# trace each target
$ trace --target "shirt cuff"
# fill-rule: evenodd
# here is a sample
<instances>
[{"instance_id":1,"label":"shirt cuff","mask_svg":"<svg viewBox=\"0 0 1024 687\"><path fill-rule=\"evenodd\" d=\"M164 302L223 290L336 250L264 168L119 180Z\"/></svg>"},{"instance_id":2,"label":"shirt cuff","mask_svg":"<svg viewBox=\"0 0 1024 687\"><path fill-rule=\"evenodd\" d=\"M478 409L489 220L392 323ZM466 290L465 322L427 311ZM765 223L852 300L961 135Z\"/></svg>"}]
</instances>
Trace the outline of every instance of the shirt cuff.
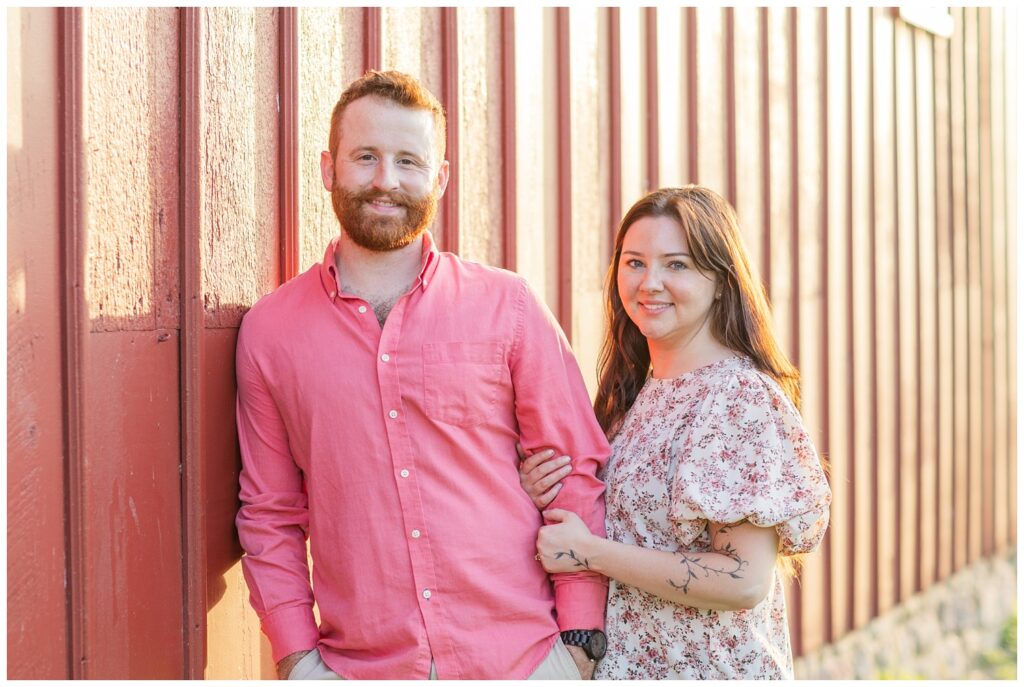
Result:
<instances>
[{"instance_id":1,"label":"shirt cuff","mask_svg":"<svg viewBox=\"0 0 1024 687\"><path fill-rule=\"evenodd\" d=\"M605 626L604 620L608 589L607 577L597 575L589 575L581 579L573 574L574 579L554 580L555 605L557 612L557 621L560 631L599 629L603 631Z\"/></svg>"},{"instance_id":2,"label":"shirt cuff","mask_svg":"<svg viewBox=\"0 0 1024 687\"><path fill-rule=\"evenodd\" d=\"M261 625L271 644L273 661L277 663L282 659L295 652L310 650L316 647L320 639L318 627L311 607L303 605L283 608L265 616L261 621Z\"/></svg>"}]
</instances>

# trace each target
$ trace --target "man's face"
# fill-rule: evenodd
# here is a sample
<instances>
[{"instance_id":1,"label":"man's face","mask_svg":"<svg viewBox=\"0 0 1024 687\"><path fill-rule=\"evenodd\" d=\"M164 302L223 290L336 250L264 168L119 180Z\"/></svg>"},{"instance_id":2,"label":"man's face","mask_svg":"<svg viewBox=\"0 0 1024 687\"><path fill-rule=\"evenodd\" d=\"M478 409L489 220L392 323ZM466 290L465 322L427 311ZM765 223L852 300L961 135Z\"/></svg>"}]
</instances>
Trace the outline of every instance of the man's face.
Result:
<instances>
[{"instance_id":1,"label":"man's face","mask_svg":"<svg viewBox=\"0 0 1024 687\"><path fill-rule=\"evenodd\" d=\"M375 97L365 97L350 103L345 110L340 123L341 133L337 153L332 161L328 152L322 154L321 165L324 185L332 193L332 205L344 231L358 246L375 251L390 251L409 245L427 229L435 217L438 203L448 180L448 163L436 161L434 122L431 112L401 106Z\"/></svg>"}]
</instances>

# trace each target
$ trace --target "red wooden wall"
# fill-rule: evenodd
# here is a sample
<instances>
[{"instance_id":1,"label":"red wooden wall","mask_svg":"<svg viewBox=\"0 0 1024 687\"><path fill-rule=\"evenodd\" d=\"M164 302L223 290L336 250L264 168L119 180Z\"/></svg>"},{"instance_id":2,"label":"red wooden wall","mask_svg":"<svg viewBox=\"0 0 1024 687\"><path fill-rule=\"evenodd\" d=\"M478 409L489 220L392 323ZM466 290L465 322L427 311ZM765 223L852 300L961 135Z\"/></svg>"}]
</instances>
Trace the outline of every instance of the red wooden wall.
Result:
<instances>
[{"instance_id":1,"label":"red wooden wall","mask_svg":"<svg viewBox=\"0 0 1024 687\"><path fill-rule=\"evenodd\" d=\"M602 283L616 221L641 192L695 181L717 188L737 206L747 243L773 300L777 333L803 372L804 418L832 467L833 524L821 553L810 558L799 585L789 589L795 650L805 653L842 636L971 562L1006 550L1016 541L1016 440L1017 12L1006 8L954 8L948 37L940 23L921 28L881 8L463 8L9 9L8 20L8 675L15 678L230 678L272 676L269 654L247 602L232 519L238 506L233 367L234 336L244 311L264 293L319 259L337 227L316 167L331 107L344 85L370 67L399 68L419 75L447 106L453 178L434 232L443 248L524 273L562 322L592 386L602 327Z\"/></svg>"}]
</instances>

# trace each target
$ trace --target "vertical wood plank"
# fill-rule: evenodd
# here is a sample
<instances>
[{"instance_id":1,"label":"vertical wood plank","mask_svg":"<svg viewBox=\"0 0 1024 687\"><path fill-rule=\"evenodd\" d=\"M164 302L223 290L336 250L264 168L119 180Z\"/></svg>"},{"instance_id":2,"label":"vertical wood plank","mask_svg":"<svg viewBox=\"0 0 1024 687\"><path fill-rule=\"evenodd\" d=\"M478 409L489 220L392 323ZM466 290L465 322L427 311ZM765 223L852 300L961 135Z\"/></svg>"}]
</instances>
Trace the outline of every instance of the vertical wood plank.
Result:
<instances>
[{"instance_id":1,"label":"vertical wood plank","mask_svg":"<svg viewBox=\"0 0 1024 687\"><path fill-rule=\"evenodd\" d=\"M1007 264L1003 256L1007 254L1006 181L1005 173L1007 160L1006 139L1004 63L1006 52L1003 30L1006 19L1004 8L994 8L989 12L987 21L991 50L991 178L992 257L993 363L994 398L993 403L993 495L992 502L995 518L993 530L995 550L1002 552L1010 545L1007 496L1008 462L1013 459L1008 452L1008 387L1011 382L1007 376L1007 340L1008 334L1006 300Z\"/></svg>"},{"instance_id":2,"label":"vertical wood plank","mask_svg":"<svg viewBox=\"0 0 1024 687\"><path fill-rule=\"evenodd\" d=\"M916 589L924 589L936 580L937 540L939 536L937 509L948 510L950 502L938 499L938 433L943 431L939 419L940 388L939 377L942 372L939 366L938 348L941 336L937 311L939 289L936 273L936 151L933 52L931 35L921 30L913 30L913 45L915 100L917 205L919 278L918 282L920 325L918 332L918 386L916 394L920 402L918 427L920 464L920 474L917 483L917 511L914 517L920 528Z\"/></svg>"},{"instance_id":3,"label":"vertical wood plank","mask_svg":"<svg viewBox=\"0 0 1024 687\"><path fill-rule=\"evenodd\" d=\"M978 561L983 553L983 440L984 422L982 396L983 343L982 332L981 217L979 156L980 158L979 76L978 8L965 8L964 13L964 69L966 211L967 301L968 399L968 562Z\"/></svg>"},{"instance_id":4,"label":"vertical wood plank","mask_svg":"<svg viewBox=\"0 0 1024 687\"><path fill-rule=\"evenodd\" d=\"M72 679L84 679L88 676L87 655L86 591L89 581L86 566L87 553L84 472L84 339L87 325L84 289L86 280L85 219L86 205L83 150L83 116L84 10L80 8L65 8L60 10L62 125L60 143L62 175L61 224L61 274L63 278L62 314L64 409L64 449L67 455L65 476L67 533L68 632L69 636L68 673Z\"/></svg>"},{"instance_id":5,"label":"vertical wood plank","mask_svg":"<svg viewBox=\"0 0 1024 687\"><path fill-rule=\"evenodd\" d=\"M688 141L696 155L698 175L697 182L712 189L724 197L729 195L728 167L726 95L728 91L728 81L726 71L729 60L726 50L724 15L725 10L721 7L704 5L692 10L694 28L692 32L696 39L691 49L695 57L695 64L691 73L697 77L691 88L697 93L694 104L696 136Z\"/></svg>"},{"instance_id":6,"label":"vertical wood plank","mask_svg":"<svg viewBox=\"0 0 1024 687\"><path fill-rule=\"evenodd\" d=\"M921 551L921 543L918 513L918 497L921 457L919 441L919 375L920 350L919 289L916 145L913 34L914 29L904 22L895 20L894 84L903 85L895 89L895 151L896 195L894 199L897 213L896 238L896 301L899 420L896 426L898 450L897 457L899 480L899 535L897 549L899 563L898 600L904 601L915 592ZM886 289L884 282L879 288Z\"/></svg>"},{"instance_id":7,"label":"vertical wood plank","mask_svg":"<svg viewBox=\"0 0 1024 687\"><path fill-rule=\"evenodd\" d=\"M1009 316L1007 340L1007 380L1017 380L1017 356L1018 328L1015 314L1019 312L1017 291L1018 223L1018 165L1008 155L1005 166L1006 182L1006 250L1005 254L1007 282L1006 288L1007 310ZM1019 59L1020 13L1016 7L1006 7L1006 20L1003 24L1006 50L1005 69L1005 150L1019 150ZM1017 533L1017 411L1017 384L1010 384L1008 391L1008 432L1007 463L1008 540L1016 543Z\"/></svg>"},{"instance_id":8,"label":"vertical wood plank","mask_svg":"<svg viewBox=\"0 0 1024 687\"><path fill-rule=\"evenodd\" d=\"M953 262L954 249L952 235L953 219L952 161L951 157L950 40L936 39L931 42L934 68L933 91L935 102L934 125L935 196L934 201L936 242L937 320L937 343L938 421L935 426L938 447L937 496L933 513L937 531L937 579L946 579L953 569L954 531L954 448L955 444L954 381L954 303Z\"/></svg>"},{"instance_id":9,"label":"vertical wood plank","mask_svg":"<svg viewBox=\"0 0 1024 687\"><path fill-rule=\"evenodd\" d=\"M899 571L898 561L900 476L897 460L898 455L899 399L897 344L898 319L895 288L897 279L895 258L897 254L896 229L894 99L894 44L893 19L887 11L872 9L872 115L873 179L872 200L875 248L872 281L876 325L874 343L876 354L875 374L877 393L875 409L877 433L875 449L877 453L875 479L877 494L876 535L879 539L875 573L878 577L879 613L885 612L897 602Z\"/></svg>"},{"instance_id":10,"label":"vertical wood plank","mask_svg":"<svg viewBox=\"0 0 1024 687\"><path fill-rule=\"evenodd\" d=\"M609 222L608 247L607 254L603 256L605 265L610 261L615 239L620 221L623 215L622 122L622 91L621 8L611 6L608 10L608 65L609 131Z\"/></svg>"},{"instance_id":11,"label":"vertical wood plank","mask_svg":"<svg viewBox=\"0 0 1024 687\"><path fill-rule=\"evenodd\" d=\"M991 77L991 8L979 7L977 18L978 66L978 170L979 210L980 316L981 392L980 401L981 425L981 482L980 486L982 531L981 552L987 556L993 554L996 548L995 535L995 421L994 340L993 199Z\"/></svg>"},{"instance_id":12,"label":"vertical wood plank","mask_svg":"<svg viewBox=\"0 0 1024 687\"><path fill-rule=\"evenodd\" d=\"M968 277L966 185L965 90L964 56L965 52L964 12L963 8L953 8L952 12L956 29L951 40L950 63L952 230L953 287L954 381L953 387L954 405L954 547L953 570L960 570L968 561L969 435L968 305Z\"/></svg>"},{"instance_id":13,"label":"vertical wood plank","mask_svg":"<svg viewBox=\"0 0 1024 687\"><path fill-rule=\"evenodd\" d=\"M299 47L298 9L293 7L280 8L278 34L279 100L280 116L279 151L281 204L280 253L279 259L281 284L297 275L299 268L299 199L300 195L299 164L299 125L298 121L299 103Z\"/></svg>"},{"instance_id":14,"label":"vertical wood plank","mask_svg":"<svg viewBox=\"0 0 1024 687\"><path fill-rule=\"evenodd\" d=\"M363 71L376 70L382 69L382 16L380 7L364 7L363 12L363 34L364 38L363 51Z\"/></svg>"},{"instance_id":15,"label":"vertical wood plank","mask_svg":"<svg viewBox=\"0 0 1024 687\"><path fill-rule=\"evenodd\" d=\"M735 121L733 127L735 134L735 168L743 183L736 183L734 202L744 240L752 267L762 279L764 275L763 266L767 250L763 242L764 235L763 222L765 202L763 192L766 182L762 171L766 162L762 160L763 142L761 83L762 64L761 59L761 11L756 8L737 8L729 11L733 14L734 53L731 59L735 64Z\"/></svg>"},{"instance_id":16,"label":"vertical wood plank","mask_svg":"<svg viewBox=\"0 0 1024 687\"><path fill-rule=\"evenodd\" d=\"M442 76L442 92L441 101L447 117L447 158L450 162L450 174L447 189L442 199L443 211L443 222L440 246L442 250L458 254L460 249L460 190L461 182L460 153L460 97L458 23L458 7L445 7L440 9L441 15Z\"/></svg>"},{"instance_id":17,"label":"vertical wood plank","mask_svg":"<svg viewBox=\"0 0 1024 687\"><path fill-rule=\"evenodd\" d=\"M871 211L873 175L872 161L871 90L871 18L869 8L849 8L849 61L850 85L849 94L851 130L850 199L850 226L859 229L850 233L851 281L853 322L852 369L854 398L852 432L854 438L852 480L854 503L853 523L875 523L875 528L852 526L853 552L850 577L853 582L853 627L860 627L877 614L879 579L876 566L882 543L873 531L881 526L877 518L878 495L874 485L877 463L876 443L875 332L876 327L872 294L875 245L874 216Z\"/></svg>"},{"instance_id":18,"label":"vertical wood plank","mask_svg":"<svg viewBox=\"0 0 1024 687\"><path fill-rule=\"evenodd\" d=\"M179 195L181 229L180 234L181 314L182 318L180 375L181 391L181 429L185 532L185 643L185 675L191 679L203 679L206 664L207 626L205 503L206 496L202 457L203 408L201 390L204 359L202 342L205 319L203 303L201 207L199 201L202 196L202 161L200 153L201 113L202 103L199 79L203 69L201 11L195 8L182 8L179 13L180 124L179 145L180 166Z\"/></svg>"},{"instance_id":19,"label":"vertical wood plank","mask_svg":"<svg viewBox=\"0 0 1024 687\"><path fill-rule=\"evenodd\" d=\"M515 272L517 263L516 207L517 199L517 174L516 81L516 42L515 9L510 7L500 9L501 15L502 132L502 158L504 183L502 187L503 228L502 267Z\"/></svg>"},{"instance_id":20,"label":"vertical wood plank","mask_svg":"<svg viewBox=\"0 0 1024 687\"><path fill-rule=\"evenodd\" d=\"M572 196L572 143L571 118L572 88L569 8L557 8L555 17L556 45L556 66L557 72L556 93L558 132L557 141L558 199L558 305L557 316L564 332L571 343L573 335L572 319L573 307L573 281L572 228L573 217Z\"/></svg>"},{"instance_id":21,"label":"vertical wood plank","mask_svg":"<svg viewBox=\"0 0 1024 687\"><path fill-rule=\"evenodd\" d=\"M797 224L795 242L797 301L795 310L798 322L803 323L797 334L801 376L801 415L818 451L826 450L829 444L827 396L828 382L827 351L829 311L825 296L828 247L828 212L826 196L828 168L825 163L829 152L823 101L827 86L823 63L824 36L823 27L824 10L817 8L797 8L792 15L794 47L792 80L795 99L794 124L795 162L794 166L795 216ZM825 644L831 609L826 592L830 543L826 543L823 551L807 559L800 584L801 640L803 653L809 652Z\"/></svg>"},{"instance_id":22,"label":"vertical wood plank","mask_svg":"<svg viewBox=\"0 0 1024 687\"><path fill-rule=\"evenodd\" d=\"M853 359L853 295L851 266L854 252L852 227L850 221L850 185L851 139L850 130L848 17L845 8L829 7L826 12L826 25L823 48L825 52L827 163L827 252L824 263L826 267L827 345L827 418L828 438L826 458L830 467L830 482L833 498L829 531L829 602L831 609L830 640L834 641L852 628L853 584L851 573L854 557L855 501L852 486L852 424L854 408Z\"/></svg>"},{"instance_id":23,"label":"vertical wood plank","mask_svg":"<svg viewBox=\"0 0 1024 687\"><path fill-rule=\"evenodd\" d=\"M784 8L769 8L767 12L768 24L768 95L769 191L767 198L770 217L768 226L769 236L766 246L770 259L770 273L766 278L773 311L774 330L782 349L798 364L798 358L795 354L798 343L793 338L795 316L793 305L795 294L793 280L793 244L791 234L795 212L793 205L793 155L791 91L790 72L792 43L790 33L789 11Z\"/></svg>"},{"instance_id":24,"label":"vertical wood plank","mask_svg":"<svg viewBox=\"0 0 1024 687\"><path fill-rule=\"evenodd\" d=\"M64 331L66 309L63 253L69 218L64 206L74 199L64 182L73 180L74 171L66 166L78 154L62 145L64 117L71 112L67 89L77 82L73 75L62 81L62 58L68 57L62 40L64 13L75 10L51 8L7 8L7 206L6 210L7 326L7 458L6 667L8 680L67 679L71 676L69 587L66 572L69 566L67 500L70 490L65 478L68 462L64 410L66 405Z\"/></svg>"},{"instance_id":25,"label":"vertical wood plank","mask_svg":"<svg viewBox=\"0 0 1024 687\"><path fill-rule=\"evenodd\" d=\"M646 109L645 115L646 129L646 159L644 193L658 188L661 184L659 176L661 143L660 136L660 111L661 107L660 86L659 41L658 8L646 7L642 9L644 57L644 68L645 86L644 93ZM666 21L666 27L671 25Z\"/></svg>"}]
</instances>

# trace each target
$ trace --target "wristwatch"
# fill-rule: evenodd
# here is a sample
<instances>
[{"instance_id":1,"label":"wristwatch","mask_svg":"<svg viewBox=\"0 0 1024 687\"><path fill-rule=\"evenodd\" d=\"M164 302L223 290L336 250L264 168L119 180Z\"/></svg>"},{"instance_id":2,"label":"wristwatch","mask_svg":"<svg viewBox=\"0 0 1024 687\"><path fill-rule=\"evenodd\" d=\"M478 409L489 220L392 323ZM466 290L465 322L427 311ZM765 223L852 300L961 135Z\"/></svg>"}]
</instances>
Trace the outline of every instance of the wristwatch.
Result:
<instances>
[{"instance_id":1,"label":"wristwatch","mask_svg":"<svg viewBox=\"0 0 1024 687\"><path fill-rule=\"evenodd\" d=\"M590 630L572 630L562 631L560 636L564 644L581 647L590 659L594 661L600 660L605 656L607 645L607 640L605 635L601 630L595 629Z\"/></svg>"}]
</instances>

